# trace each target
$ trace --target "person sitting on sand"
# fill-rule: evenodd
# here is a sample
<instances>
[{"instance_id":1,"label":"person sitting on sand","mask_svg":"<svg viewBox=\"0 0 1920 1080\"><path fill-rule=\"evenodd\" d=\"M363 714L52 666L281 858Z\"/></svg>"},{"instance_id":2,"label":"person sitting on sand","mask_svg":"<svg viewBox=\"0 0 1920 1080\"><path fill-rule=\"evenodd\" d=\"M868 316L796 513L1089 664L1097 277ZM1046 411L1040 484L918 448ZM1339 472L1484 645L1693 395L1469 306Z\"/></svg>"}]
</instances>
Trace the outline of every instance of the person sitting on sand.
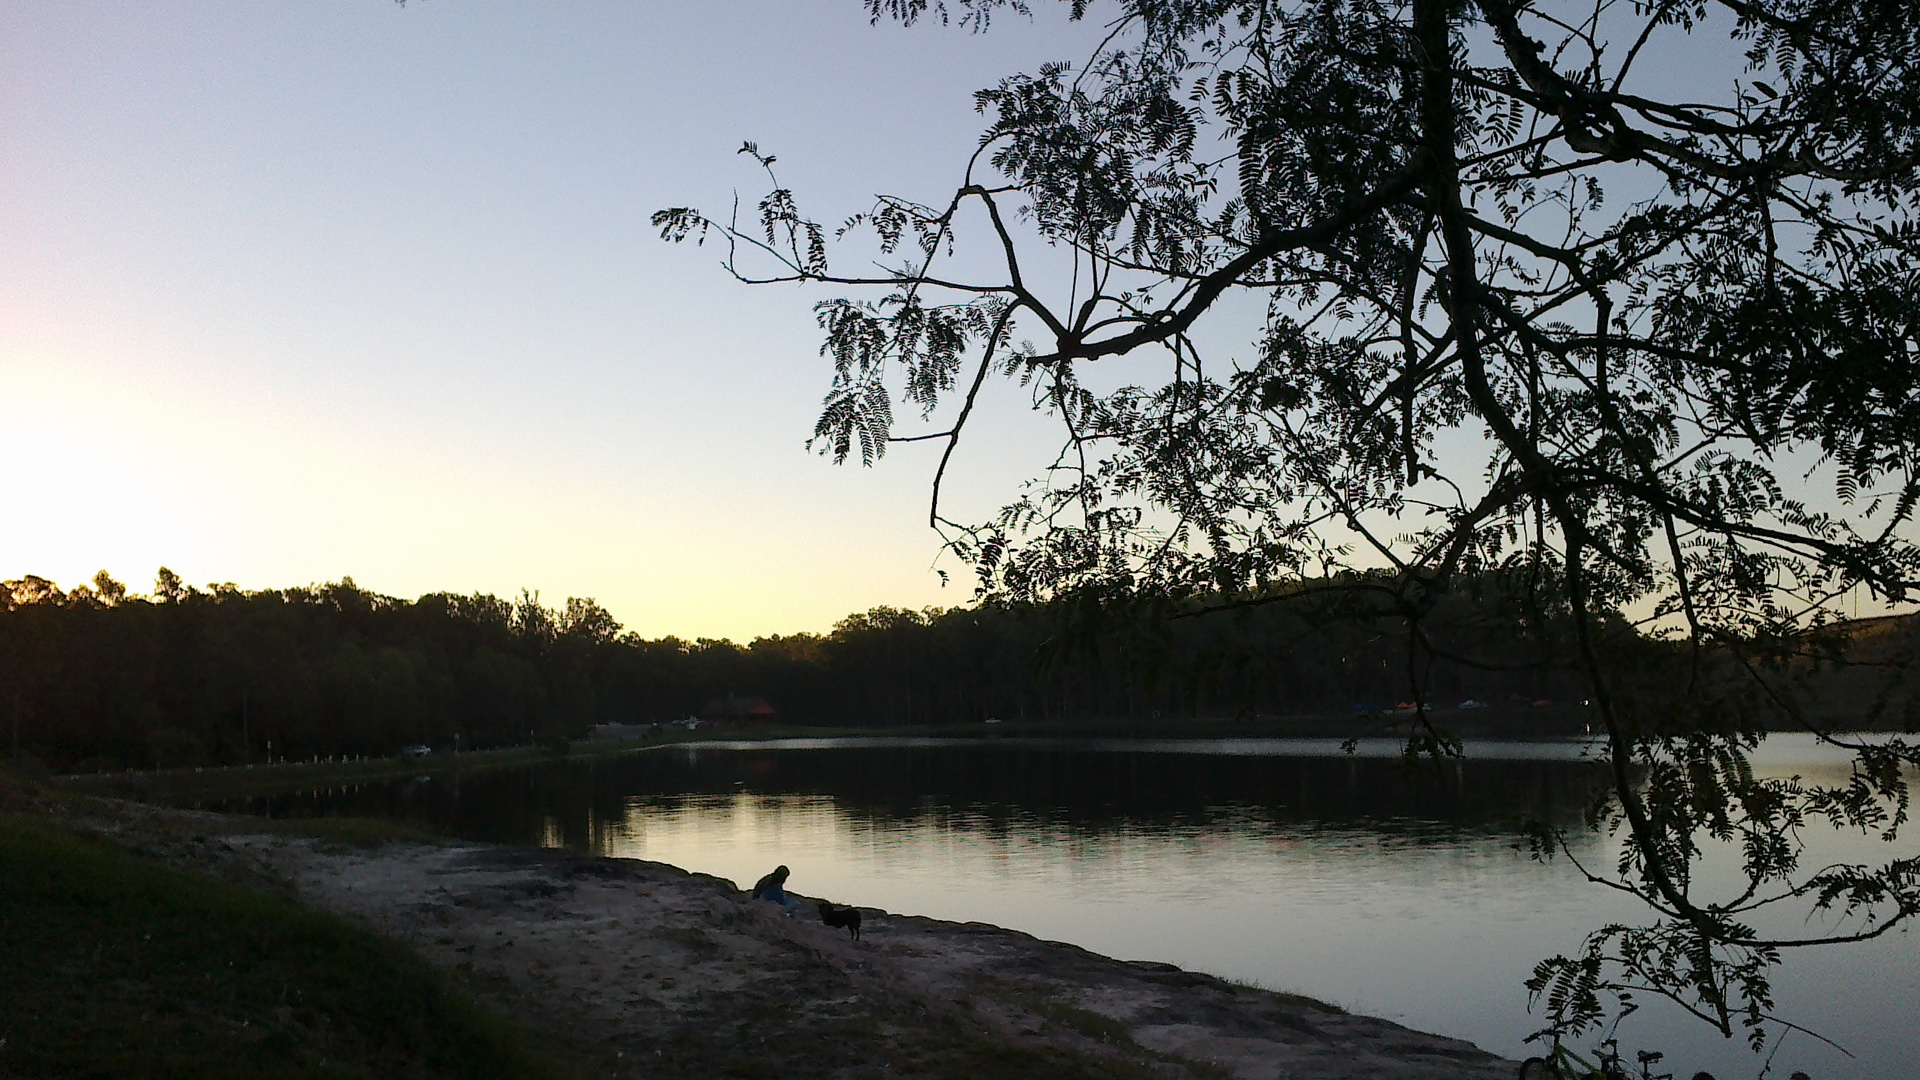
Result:
<instances>
[{"instance_id":1,"label":"person sitting on sand","mask_svg":"<svg viewBox=\"0 0 1920 1080\"><path fill-rule=\"evenodd\" d=\"M798 900L785 894L783 885L790 874L789 867L781 865L757 881L752 890L751 899L770 901L780 905L789 917L794 916L799 906Z\"/></svg>"}]
</instances>

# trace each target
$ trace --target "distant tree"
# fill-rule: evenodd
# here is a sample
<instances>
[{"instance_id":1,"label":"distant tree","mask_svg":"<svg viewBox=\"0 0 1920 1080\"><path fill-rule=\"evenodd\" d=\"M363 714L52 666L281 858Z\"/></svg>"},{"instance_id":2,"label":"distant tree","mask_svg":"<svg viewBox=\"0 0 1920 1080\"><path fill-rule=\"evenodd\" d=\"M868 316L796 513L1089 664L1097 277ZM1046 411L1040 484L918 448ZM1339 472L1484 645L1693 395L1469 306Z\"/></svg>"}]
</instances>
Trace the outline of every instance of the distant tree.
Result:
<instances>
[{"instance_id":1,"label":"distant tree","mask_svg":"<svg viewBox=\"0 0 1920 1080\"><path fill-rule=\"evenodd\" d=\"M171 603L184 599L189 589L177 573L163 566L156 572L155 597L159 601Z\"/></svg>"},{"instance_id":2,"label":"distant tree","mask_svg":"<svg viewBox=\"0 0 1920 1080\"><path fill-rule=\"evenodd\" d=\"M1767 974L1786 949L1880 936L1920 912L1920 860L1806 868L1798 831L1815 820L1896 837L1908 805L1900 768L1920 761L1913 739L1850 740L1804 712L1794 681L1846 647L1825 625L1850 592L1906 603L1920 578L1914 521L1920 475L1920 7L1909 0L1661 0L1569 6L1523 0L1069 0L1073 18L1104 18L1108 32L1089 60L1008 76L975 96L988 126L955 189L929 202L887 194L848 218L810 218L777 178L773 154L745 145L769 182L746 219L668 208L653 218L666 240L716 241L739 279L853 289L816 307L833 375L815 437L824 453L871 463L894 441L942 443L929 518L993 597L1146 600L1178 615L1349 593L1354 614L1405 622L1407 691L1427 721L1428 617L1463 581L1506 580L1520 627L1563 620L1606 744L1612 780L1592 819L1628 838L1619 866L1583 868L1650 905L1657 925L1598 931L1582 954L1543 962L1533 982L1555 1052L1635 996L1660 995L1758 1047L1774 1019ZM991 521L957 522L942 512L941 481L994 375L1013 379L1062 425L1060 458ZM1856 755L1853 781L1839 787L1754 778L1747 759L1765 724L1785 715ZM874 20L956 19L975 30L1024 0L866 0ZM1708 837L1741 846L1747 883L1727 896L1706 895L1697 868ZM1753 928L1783 907L1827 915L1826 929L1776 938ZM1459 743L1429 722L1412 748L1454 754ZM896 431L896 402L941 422L929 431Z\"/></svg>"},{"instance_id":3,"label":"distant tree","mask_svg":"<svg viewBox=\"0 0 1920 1080\"><path fill-rule=\"evenodd\" d=\"M104 569L97 572L91 584L93 594L99 602L109 606L119 603L127 598L128 593L125 585L113 579L109 573Z\"/></svg>"},{"instance_id":4,"label":"distant tree","mask_svg":"<svg viewBox=\"0 0 1920 1080\"><path fill-rule=\"evenodd\" d=\"M614 641L620 634L621 626L606 609L590 598L569 598L564 612L561 617L558 630L560 636L594 644L604 644Z\"/></svg>"},{"instance_id":5,"label":"distant tree","mask_svg":"<svg viewBox=\"0 0 1920 1080\"><path fill-rule=\"evenodd\" d=\"M523 590L520 599L514 603L512 611L512 628L517 639L527 647L543 650L557 637L558 629L555 613L540 604L538 594Z\"/></svg>"}]
</instances>

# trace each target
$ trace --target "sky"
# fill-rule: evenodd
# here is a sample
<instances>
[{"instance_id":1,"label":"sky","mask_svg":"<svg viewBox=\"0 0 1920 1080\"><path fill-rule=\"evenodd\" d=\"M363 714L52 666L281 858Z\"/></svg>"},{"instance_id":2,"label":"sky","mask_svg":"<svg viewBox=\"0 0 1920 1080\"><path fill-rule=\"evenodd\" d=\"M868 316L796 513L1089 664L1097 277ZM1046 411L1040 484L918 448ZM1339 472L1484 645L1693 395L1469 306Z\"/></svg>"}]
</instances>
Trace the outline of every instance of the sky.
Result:
<instances>
[{"instance_id":1,"label":"sky","mask_svg":"<svg viewBox=\"0 0 1920 1080\"><path fill-rule=\"evenodd\" d=\"M640 635L735 638L826 629L872 606L955 606L971 599L970 575L925 523L938 442L899 445L874 469L834 465L806 447L829 376L811 306L833 292L738 284L714 249L663 243L648 221L655 209L693 204L721 217L737 191L751 208L765 181L738 147L754 140L814 217L831 222L868 208L876 191L945 203L983 127L971 94L1007 74L1089 55L1103 28L1067 22L1062 4L996 19L991 33L869 23L860 0L511 3L500 0L321 0L292 4L15 0L0 6L0 454L7 467L0 580L34 573L71 587L102 569L141 592L163 565L193 582L266 589L342 579L401 598L436 591L595 598ZM983 521L1051 458L1058 438L1013 385L991 382L943 489L943 512ZM1691 53L1648 65L1654 79L1693 82L1739 58ZM1255 338L1261 307L1212 329L1230 349ZM1441 451L1476 459L1478 433L1463 432ZM1127 359L1104 362L1101 377L1125 378ZM902 435L941 426L905 414ZM1029 281L1066 282L1029 262Z\"/></svg>"},{"instance_id":2,"label":"sky","mask_svg":"<svg viewBox=\"0 0 1920 1080\"><path fill-rule=\"evenodd\" d=\"M0 8L0 454L8 475L0 579L34 573L71 587L104 568L139 593L164 564L191 582L270 588L341 579L402 598L437 591L594 597L642 636L731 637L823 630L855 610L965 603L971 588L925 523L935 444L899 447L874 469L835 465L805 449L828 377L810 307L823 293L739 285L719 267L717 251L663 243L648 224L654 209L689 204L718 212L761 180L735 150L748 138L779 157L782 177L826 221L863 209L880 190L938 200L951 192L981 127L970 94L1008 72L1085 55L1096 31L1044 8L1033 21L1004 17L986 34L869 24L856 0L551 3L348 0L294 4L19 2ZM998 408L955 473L948 497L977 518L997 507L1049 446L1024 408Z\"/></svg>"}]
</instances>

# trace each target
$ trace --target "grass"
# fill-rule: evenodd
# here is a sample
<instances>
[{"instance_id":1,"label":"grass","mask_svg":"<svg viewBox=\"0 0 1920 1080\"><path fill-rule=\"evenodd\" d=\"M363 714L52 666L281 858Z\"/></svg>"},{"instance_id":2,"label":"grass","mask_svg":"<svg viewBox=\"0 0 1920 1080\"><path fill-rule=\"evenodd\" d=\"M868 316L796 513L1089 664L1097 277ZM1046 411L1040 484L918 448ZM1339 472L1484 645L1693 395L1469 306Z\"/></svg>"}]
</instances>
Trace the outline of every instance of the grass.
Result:
<instances>
[{"instance_id":1,"label":"grass","mask_svg":"<svg viewBox=\"0 0 1920 1080\"><path fill-rule=\"evenodd\" d=\"M562 752L541 748L514 748L403 760L396 758L373 758L351 761L292 762L250 766L209 767L202 769L90 774L60 778L58 787L83 793L132 798L150 802L186 804L381 781L529 764L567 757L603 753L616 744L586 744L580 749Z\"/></svg>"},{"instance_id":2,"label":"grass","mask_svg":"<svg viewBox=\"0 0 1920 1080\"><path fill-rule=\"evenodd\" d=\"M910 1038L895 1042L890 1064L897 1070L940 1080L1032 1080L1039 1077L1055 1080L1159 1080L1169 1074L1132 1061L1073 1053L1062 1048L1041 1043L1025 1044L1011 1040L989 1038L937 1021L928 1021Z\"/></svg>"},{"instance_id":3,"label":"grass","mask_svg":"<svg viewBox=\"0 0 1920 1080\"><path fill-rule=\"evenodd\" d=\"M319 848L371 850L393 843L414 844L444 844L450 842L448 837L414 824L373 818L332 817L272 819L245 815L227 815L220 824L220 831L236 833L289 835L309 837L320 841Z\"/></svg>"},{"instance_id":4,"label":"grass","mask_svg":"<svg viewBox=\"0 0 1920 1080\"><path fill-rule=\"evenodd\" d=\"M42 785L5 766L0 764L0 813L19 813L40 808L47 802L47 793Z\"/></svg>"},{"instance_id":5,"label":"grass","mask_svg":"<svg viewBox=\"0 0 1920 1080\"><path fill-rule=\"evenodd\" d=\"M1137 1046L1126 1024L1100 1013L1052 1000L1036 1000L1026 1003L1037 1014L1071 1029L1092 1040L1133 1048Z\"/></svg>"},{"instance_id":6,"label":"grass","mask_svg":"<svg viewBox=\"0 0 1920 1080\"><path fill-rule=\"evenodd\" d=\"M569 1074L541 1052L529 1034L471 1003L450 981L402 946L334 916L308 911L286 900L164 866L97 839L70 833L47 820L16 813L0 817L0 1077L244 1080L395 1078L560 1078Z\"/></svg>"},{"instance_id":7,"label":"grass","mask_svg":"<svg viewBox=\"0 0 1920 1080\"><path fill-rule=\"evenodd\" d=\"M1290 1005L1336 1015L1344 1015L1348 1011L1343 1007L1298 993L1272 987L1258 980L1229 978L1222 980L1237 993L1254 993L1269 996Z\"/></svg>"},{"instance_id":8,"label":"grass","mask_svg":"<svg viewBox=\"0 0 1920 1080\"><path fill-rule=\"evenodd\" d=\"M440 753L418 758L376 757L353 760L294 761L265 764L165 770L91 773L60 777L51 783L57 790L134 799L146 802L185 805L433 775L444 775L633 753L679 743L718 738L773 738L874 733L864 729L813 729L781 724L703 732L668 731L641 739L498 748L453 754Z\"/></svg>"}]
</instances>

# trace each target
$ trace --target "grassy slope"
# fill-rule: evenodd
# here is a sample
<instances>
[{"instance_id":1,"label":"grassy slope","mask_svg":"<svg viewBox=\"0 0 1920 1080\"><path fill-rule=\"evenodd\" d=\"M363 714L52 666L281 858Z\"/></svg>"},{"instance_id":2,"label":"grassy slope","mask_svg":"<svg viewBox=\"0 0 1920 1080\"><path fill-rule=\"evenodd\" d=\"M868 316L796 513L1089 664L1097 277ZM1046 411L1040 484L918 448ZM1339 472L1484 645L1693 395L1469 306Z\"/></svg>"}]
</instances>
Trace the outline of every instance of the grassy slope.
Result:
<instances>
[{"instance_id":1,"label":"grassy slope","mask_svg":"<svg viewBox=\"0 0 1920 1080\"><path fill-rule=\"evenodd\" d=\"M275 1078L560 1077L561 1069L542 1058L523 1032L468 1002L449 982L404 947L335 917L305 910L288 901L168 868L105 842L64 831L41 816L0 814L0 1076L63 1078Z\"/></svg>"}]
</instances>

